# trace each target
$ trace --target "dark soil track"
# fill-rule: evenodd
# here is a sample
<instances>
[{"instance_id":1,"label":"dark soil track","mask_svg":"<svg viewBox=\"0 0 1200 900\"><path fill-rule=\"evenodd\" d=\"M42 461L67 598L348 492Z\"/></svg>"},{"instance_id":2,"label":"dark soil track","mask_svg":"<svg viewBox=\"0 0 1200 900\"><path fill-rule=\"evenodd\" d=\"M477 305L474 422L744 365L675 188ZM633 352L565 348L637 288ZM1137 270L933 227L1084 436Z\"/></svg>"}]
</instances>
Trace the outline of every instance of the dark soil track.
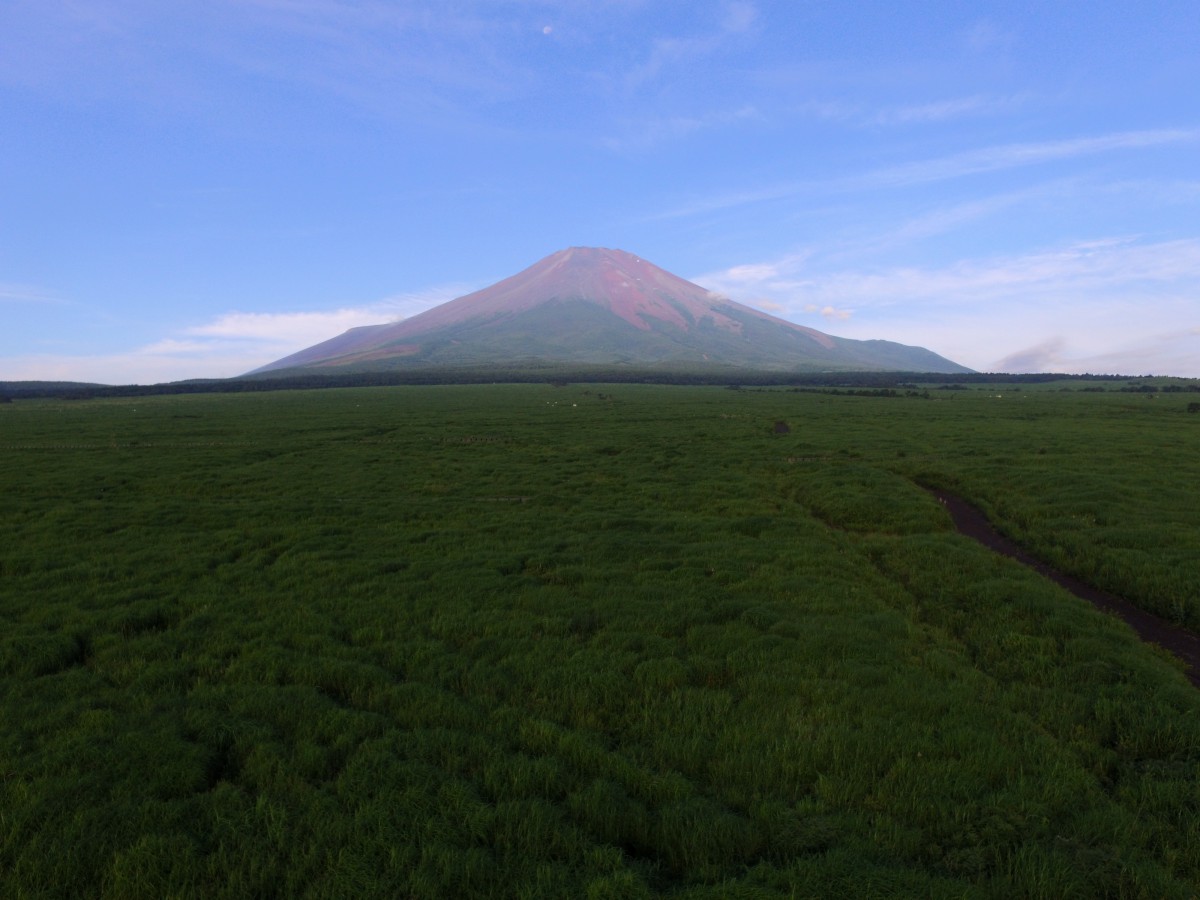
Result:
<instances>
[{"instance_id":1,"label":"dark soil track","mask_svg":"<svg viewBox=\"0 0 1200 900\"><path fill-rule=\"evenodd\" d=\"M995 551L1023 563L1093 605L1122 619L1145 641L1161 646L1183 661L1188 667L1186 674L1193 684L1200 688L1200 636L1160 618L1119 597L1100 590L1052 568L1029 554L994 529L983 513L962 499L940 490L932 489L931 493L947 508L958 531Z\"/></svg>"}]
</instances>

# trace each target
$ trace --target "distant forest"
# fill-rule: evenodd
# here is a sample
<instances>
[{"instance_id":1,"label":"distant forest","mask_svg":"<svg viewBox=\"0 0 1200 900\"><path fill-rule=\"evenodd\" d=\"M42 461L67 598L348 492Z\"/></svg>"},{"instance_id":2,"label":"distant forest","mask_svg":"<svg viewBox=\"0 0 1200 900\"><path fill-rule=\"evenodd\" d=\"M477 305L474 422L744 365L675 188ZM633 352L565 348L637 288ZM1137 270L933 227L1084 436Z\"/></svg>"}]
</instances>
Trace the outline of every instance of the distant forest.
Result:
<instances>
[{"instance_id":1,"label":"distant forest","mask_svg":"<svg viewBox=\"0 0 1200 900\"><path fill-rule=\"evenodd\" d=\"M1200 392L1200 381L1167 377L1048 373L975 373L961 374L898 372L781 372L722 368L702 369L662 369L601 366L575 367L478 368L444 368L408 371L307 372L221 379L192 380L150 385L107 385L66 382L0 382L0 403L16 399L48 398L78 399L188 394L233 393L377 386L509 383L627 383L677 385L726 385L732 388L755 387L785 387L880 392L926 389L956 390L984 384L1046 384L1063 381L1093 383L1075 389L1088 391L1179 392Z\"/></svg>"}]
</instances>

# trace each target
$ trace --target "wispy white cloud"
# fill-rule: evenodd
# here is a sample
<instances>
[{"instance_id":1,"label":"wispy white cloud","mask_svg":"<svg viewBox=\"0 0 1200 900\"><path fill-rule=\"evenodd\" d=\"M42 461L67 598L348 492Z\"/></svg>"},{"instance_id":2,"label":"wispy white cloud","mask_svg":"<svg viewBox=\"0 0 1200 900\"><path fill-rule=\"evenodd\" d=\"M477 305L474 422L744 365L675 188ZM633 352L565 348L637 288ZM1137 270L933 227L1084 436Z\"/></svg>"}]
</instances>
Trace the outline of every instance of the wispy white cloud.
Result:
<instances>
[{"instance_id":1,"label":"wispy white cloud","mask_svg":"<svg viewBox=\"0 0 1200 900\"><path fill-rule=\"evenodd\" d=\"M758 21L758 10L754 3L738 1L725 3L722 16L715 29L698 35L662 37L655 40L646 59L628 72L625 77L626 88L638 88L677 66L714 54L734 39L751 32Z\"/></svg>"},{"instance_id":2,"label":"wispy white cloud","mask_svg":"<svg viewBox=\"0 0 1200 900\"><path fill-rule=\"evenodd\" d=\"M722 25L724 32L733 34L749 32L757 26L760 18L760 14L756 4L745 0L737 0L726 4Z\"/></svg>"},{"instance_id":3,"label":"wispy white cloud","mask_svg":"<svg viewBox=\"0 0 1200 900\"><path fill-rule=\"evenodd\" d=\"M872 125L905 125L938 123L961 118L965 116L979 116L1011 111L1026 102L1028 98L1024 95L997 97L981 95L974 95L884 109L874 114L869 120Z\"/></svg>"},{"instance_id":4,"label":"wispy white cloud","mask_svg":"<svg viewBox=\"0 0 1200 900\"><path fill-rule=\"evenodd\" d=\"M923 305L977 306L994 302L998 297L1019 291L1028 296L1069 293L1073 295L1101 289L1109 292L1137 287L1147 291L1183 284L1200 283L1200 238L1145 244L1133 238L1122 237L1083 242L1013 257L965 260L939 268L897 267L875 272L859 270L816 272L802 265L810 254L794 254L775 262L743 265L702 276L699 283L736 295L739 289L794 293L799 305L853 302L857 306L883 307L910 300L920 300Z\"/></svg>"},{"instance_id":5,"label":"wispy white cloud","mask_svg":"<svg viewBox=\"0 0 1200 900\"><path fill-rule=\"evenodd\" d=\"M242 42L222 50L233 65L277 79L302 82L372 109L437 110L454 114L460 126L478 101L529 100L558 95L566 82L588 93L599 86L625 99L753 35L760 19L757 5L749 0L713 0L697 6L696 14L682 17L684 28L656 34L664 17L644 14L652 6L642 0L519 0L446 3L442 0L410 0L404 3L361 0L215 0L214 5L227 7L225 21L249 24L236 29L268 41ZM539 60L529 41L534 39L549 47L578 47L584 51L561 63L558 78L547 80L537 71ZM302 42L315 64L298 68L289 52L278 53L270 44L277 37L292 37ZM668 128L687 128L687 116L682 116ZM595 51L611 44L616 52L605 54Z\"/></svg>"},{"instance_id":6,"label":"wispy white cloud","mask_svg":"<svg viewBox=\"0 0 1200 900\"><path fill-rule=\"evenodd\" d=\"M841 246L826 248L825 255L831 259L851 257L859 258L937 237L1021 206L1059 200L1081 189L1077 179L1059 179L1020 189L929 209L910 217L889 230L864 239L844 241Z\"/></svg>"},{"instance_id":7,"label":"wispy white cloud","mask_svg":"<svg viewBox=\"0 0 1200 900\"><path fill-rule=\"evenodd\" d=\"M934 159L910 163L878 170L848 181L847 185L865 188L911 185L963 177L969 175L1015 168L1113 151L1136 149L1183 143L1200 143L1200 129L1162 129L1121 132L1107 135L1063 140L1000 145Z\"/></svg>"},{"instance_id":8,"label":"wispy white cloud","mask_svg":"<svg viewBox=\"0 0 1200 900\"><path fill-rule=\"evenodd\" d=\"M978 118L1010 114L1031 102L1035 95L1025 92L1005 95L978 94L902 104L881 106L864 101L854 101L846 98L830 99L807 99L784 107L790 116L841 124L853 129L866 129L877 130L880 126L897 127L941 124L967 118Z\"/></svg>"},{"instance_id":9,"label":"wispy white cloud","mask_svg":"<svg viewBox=\"0 0 1200 900\"><path fill-rule=\"evenodd\" d=\"M878 124L899 124L922 123L942 121L978 111L984 100L980 97L976 96L901 107L882 111L876 115L874 121Z\"/></svg>"},{"instance_id":10,"label":"wispy white cloud","mask_svg":"<svg viewBox=\"0 0 1200 900\"><path fill-rule=\"evenodd\" d=\"M831 305L827 305L822 307L815 304L808 304L803 308L806 313L815 313L820 315L829 320L843 321L849 319L853 316L853 310L845 309L839 309Z\"/></svg>"},{"instance_id":11,"label":"wispy white cloud","mask_svg":"<svg viewBox=\"0 0 1200 900\"><path fill-rule=\"evenodd\" d=\"M469 289L463 285L447 285L425 291L399 294L371 304L329 310L264 313L231 312L222 314L208 322L186 328L183 333L191 337L264 342L281 345L300 345L298 349L331 337L353 327L398 321L460 295Z\"/></svg>"},{"instance_id":12,"label":"wispy white cloud","mask_svg":"<svg viewBox=\"0 0 1200 900\"><path fill-rule=\"evenodd\" d=\"M603 145L613 151L641 150L655 147L665 142L685 138L701 131L725 127L761 117L754 107L746 106L730 111L718 111L696 116L674 115L628 122L622 136L605 138Z\"/></svg>"},{"instance_id":13,"label":"wispy white cloud","mask_svg":"<svg viewBox=\"0 0 1200 900\"><path fill-rule=\"evenodd\" d=\"M808 194L851 193L888 188L901 188L960 178L968 176L1123 150L1142 149L1178 144L1200 143L1200 128L1131 131L1074 139L1001 145L878 169L858 175L822 180L793 180L757 187L711 194L647 216L649 221L681 218Z\"/></svg>"},{"instance_id":14,"label":"wispy white cloud","mask_svg":"<svg viewBox=\"0 0 1200 900\"><path fill-rule=\"evenodd\" d=\"M38 286L32 285L9 283L0 283L0 303L25 304L36 304L57 303L61 302L48 290Z\"/></svg>"},{"instance_id":15,"label":"wispy white cloud","mask_svg":"<svg viewBox=\"0 0 1200 900\"><path fill-rule=\"evenodd\" d=\"M0 4L0 82L9 81L60 94L69 91L72 102L102 98L167 109L197 111L238 98L238 80L299 86L301 90L338 98L376 115L392 117L448 110L462 116L472 99L506 97L530 81L520 54L519 35L532 30L527 13L475 3L455 4L419 0L403 3L344 0L213 0L205 4L161 4L144 0L73 0L46 4L19 4L9 14Z\"/></svg>"},{"instance_id":16,"label":"wispy white cloud","mask_svg":"<svg viewBox=\"0 0 1200 900\"><path fill-rule=\"evenodd\" d=\"M973 24L963 35L964 46L973 53L979 54L1007 52L1013 47L1017 39L1016 33L1010 29L1003 28L990 19L981 19Z\"/></svg>"},{"instance_id":17,"label":"wispy white cloud","mask_svg":"<svg viewBox=\"0 0 1200 900\"><path fill-rule=\"evenodd\" d=\"M1035 369L1200 375L1200 238L1151 242L1129 237L1115 237L1052 248L1014 256L963 260L940 267L899 266L878 270L820 268L822 260L803 253L779 260L738 266L694 278L698 283L755 306L754 297L769 297L778 315L802 323L818 315L840 322L835 332L847 337L888 339L925 346L974 368L992 370ZM838 320L839 311L853 311L853 316Z\"/></svg>"},{"instance_id":18,"label":"wispy white cloud","mask_svg":"<svg viewBox=\"0 0 1200 900\"><path fill-rule=\"evenodd\" d=\"M808 182L786 182L762 187L708 194L669 208L650 213L644 217L646 221L658 221L696 216L780 199L799 194L805 190L816 187L816 183Z\"/></svg>"},{"instance_id":19,"label":"wispy white cloud","mask_svg":"<svg viewBox=\"0 0 1200 900\"><path fill-rule=\"evenodd\" d=\"M262 342L279 345L290 345L300 342L313 343L351 328L368 324L377 324L386 319L382 313L372 308L349 308L326 312L248 313L236 312L226 313L207 323L185 329L183 333L196 338L210 338Z\"/></svg>"},{"instance_id":20,"label":"wispy white cloud","mask_svg":"<svg viewBox=\"0 0 1200 900\"><path fill-rule=\"evenodd\" d=\"M683 15L663 15L641 0L507 0L405 0L213 0L205 4L157 4L149 0L21 4L9 18L0 3L0 79L33 85L78 104L119 101L167 115L218 124L225 133L243 130L258 140L271 131L251 128L279 90L364 115L391 128L468 134L527 141L535 130L599 141L601 146L618 152L648 148L749 119L756 113L745 103L710 113L693 97L686 79L696 64L748 46L761 23L758 6L748 0L708 0ZM280 118L280 128L307 128L302 118ZM664 83L678 86L670 98L658 95ZM644 120L630 122L633 109L646 110ZM545 104L555 104L556 116L541 114ZM573 132L582 117L591 120L586 128ZM553 60L555 77L545 76L548 63Z\"/></svg>"},{"instance_id":21,"label":"wispy white cloud","mask_svg":"<svg viewBox=\"0 0 1200 900\"><path fill-rule=\"evenodd\" d=\"M24 354L0 360L0 380L64 380L119 384L133 383L146 384L195 378L223 378L237 376L358 326L381 324L406 318L467 292L470 288L463 285L448 285L426 290L395 295L378 302L333 310L268 313L229 312L125 352L89 356L44 354Z\"/></svg>"}]
</instances>

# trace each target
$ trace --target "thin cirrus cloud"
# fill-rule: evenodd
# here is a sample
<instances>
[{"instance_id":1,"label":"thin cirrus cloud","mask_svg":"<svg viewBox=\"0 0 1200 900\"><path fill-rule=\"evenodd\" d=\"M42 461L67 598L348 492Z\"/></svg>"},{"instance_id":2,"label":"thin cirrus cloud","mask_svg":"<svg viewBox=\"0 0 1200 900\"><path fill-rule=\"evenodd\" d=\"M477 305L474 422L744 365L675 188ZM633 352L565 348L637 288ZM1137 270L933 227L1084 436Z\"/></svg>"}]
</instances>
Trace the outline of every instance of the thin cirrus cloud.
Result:
<instances>
[{"instance_id":1,"label":"thin cirrus cloud","mask_svg":"<svg viewBox=\"0 0 1200 900\"><path fill-rule=\"evenodd\" d=\"M826 250L827 258L859 258L933 238L1031 203L1046 203L1070 198L1082 190L1095 190L1096 186L1089 183L1083 188L1079 179L1067 178L1032 185L1028 187L934 208L909 217L888 230L870 237L844 241L839 245Z\"/></svg>"},{"instance_id":2,"label":"thin cirrus cloud","mask_svg":"<svg viewBox=\"0 0 1200 900\"><path fill-rule=\"evenodd\" d=\"M750 120L761 119L759 112L753 106L747 106L729 111L716 111L696 116L667 116L654 119L631 121L620 135L604 139L601 144L609 150L619 152L650 149L669 141L681 140L701 131L726 127Z\"/></svg>"},{"instance_id":3,"label":"thin cirrus cloud","mask_svg":"<svg viewBox=\"0 0 1200 900\"><path fill-rule=\"evenodd\" d=\"M626 50L638 30L625 27L627 16L641 11L641 2L616 3L552 2L501 5L481 3L448 4L423 0L402 4L344 2L340 0L238 0L238 8L254 13L249 19L218 9L212 18L220 23L249 21L240 27L259 39L253 52L232 57L236 65L277 78L311 78L262 42L303 39L316 51L323 77L312 84L372 107L392 105L440 109L462 119L468 97L507 98L540 94L548 88L537 77L525 43L532 34L589 46L613 36ZM639 61L623 65L626 53L613 53L601 64L570 71L624 95L642 90L695 61L717 54L738 38L753 33L760 17L757 6L747 0L729 0L721 4L717 21L706 30L691 34L668 33L646 38ZM564 24L548 23L547 10Z\"/></svg>"},{"instance_id":4,"label":"thin cirrus cloud","mask_svg":"<svg viewBox=\"0 0 1200 900\"><path fill-rule=\"evenodd\" d=\"M90 0L86 3L37 4L37 12L0 9L0 82L23 84L51 93L70 92L72 102L117 97L172 110L202 108L240 78L267 85L293 82L314 93L330 95L380 114L444 109L447 92L457 97L506 95L522 70L518 57L491 52L491 47L505 31L504 21L440 3L361 3L338 0L216 0L208 4L161 4L138 0ZM296 65L296 51L302 46L306 65Z\"/></svg>"},{"instance_id":5,"label":"thin cirrus cloud","mask_svg":"<svg viewBox=\"0 0 1200 900\"><path fill-rule=\"evenodd\" d=\"M42 288L32 285L5 283L0 283L0 304L40 304L57 302L51 293Z\"/></svg>"},{"instance_id":6,"label":"thin cirrus cloud","mask_svg":"<svg viewBox=\"0 0 1200 900\"><path fill-rule=\"evenodd\" d=\"M688 61L708 56L718 51L732 39L753 31L758 21L758 10L754 4L747 2L729 2L724 9L724 15L717 28L709 33L690 37L669 37L656 39L646 60L629 71L624 78L626 88L636 88L655 80L666 71Z\"/></svg>"},{"instance_id":7,"label":"thin cirrus cloud","mask_svg":"<svg viewBox=\"0 0 1200 900\"><path fill-rule=\"evenodd\" d=\"M943 180L1126 149L1141 149L1172 144L1200 142L1200 129L1154 129L1122 132L1107 135L1052 141L1001 145L930 160L911 163L878 170L850 181L851 185L865 188L910 185Z\"/></svg>"},{"instance_id":8,"label":"thin cirrus cloud","mask_svg":"<svg viewBox=\"0 0 1200 900\"><path fill-rule=\"evenodd\" d=\"M881 110L868 120L871 124L901 126L906 125L939 123L967 116L976 116L1010 112L1027 102L1028 95L994 97L975 95Z\"/></svg>"},{"instance_id":9,"label":"thin cirrus cloud","mask_svg":"<svg viewBox=\"0 0 1200 900\"><path fill-rule=\"evenodd\" d=\"M912 186L1127 149L1140 149L1184 143L1200 143L1200 129L1152 129L1054 141L1023 143L1001 145L883 168L857 175L820 181L797 181L711 195L677 207L648 215L647 221L682 218L809 193L824 192L848 192Z\"/></svg>"}]
</instances>

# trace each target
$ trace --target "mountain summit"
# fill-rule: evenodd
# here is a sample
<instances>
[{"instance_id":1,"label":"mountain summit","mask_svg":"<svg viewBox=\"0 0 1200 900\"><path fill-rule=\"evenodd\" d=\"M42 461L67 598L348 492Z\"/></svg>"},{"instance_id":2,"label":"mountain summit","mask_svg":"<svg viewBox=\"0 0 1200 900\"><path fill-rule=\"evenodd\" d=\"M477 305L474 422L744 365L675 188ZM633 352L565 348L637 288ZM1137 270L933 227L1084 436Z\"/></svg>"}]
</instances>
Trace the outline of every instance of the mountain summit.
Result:
<instances>
[{"instance_id":1,"label":"mountain summit","mask_svg":"<svg viewBox=\"0 0 1200 900\"><path fill-rule=\"evenodd\" d=\"M524 270L489 287L445 303L400 322L358 328L260 368L256 372L334 367L357 370L547 364L625 365L639 367L719 366L766 370L878 370L959 373L970 371L925 349L884 341L861 341L839 338L753 310L668 272L630 253L615 249L572 247L552 254Z\"/></svg>"}]
</instances>

